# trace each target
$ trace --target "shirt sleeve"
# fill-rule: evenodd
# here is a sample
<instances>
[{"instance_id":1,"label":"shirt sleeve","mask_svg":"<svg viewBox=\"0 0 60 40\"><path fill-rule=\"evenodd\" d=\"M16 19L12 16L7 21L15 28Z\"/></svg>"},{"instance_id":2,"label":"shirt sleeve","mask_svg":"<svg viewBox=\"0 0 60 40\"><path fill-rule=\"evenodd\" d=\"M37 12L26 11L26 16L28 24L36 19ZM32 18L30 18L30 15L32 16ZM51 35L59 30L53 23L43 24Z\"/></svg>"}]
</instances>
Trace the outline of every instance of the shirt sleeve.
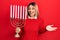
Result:
<instances>
[{"instance_id":1,"label":"shirt sleeve","mask_svg":"<svg viewBox=\"0 0 60 40\"><path fill-rule=\"evenodd\" d=\"M42 19L40 19L39 31L39 34L46 32L46 27L44 25L44 20Z\"/></svg>"}]
</instances>

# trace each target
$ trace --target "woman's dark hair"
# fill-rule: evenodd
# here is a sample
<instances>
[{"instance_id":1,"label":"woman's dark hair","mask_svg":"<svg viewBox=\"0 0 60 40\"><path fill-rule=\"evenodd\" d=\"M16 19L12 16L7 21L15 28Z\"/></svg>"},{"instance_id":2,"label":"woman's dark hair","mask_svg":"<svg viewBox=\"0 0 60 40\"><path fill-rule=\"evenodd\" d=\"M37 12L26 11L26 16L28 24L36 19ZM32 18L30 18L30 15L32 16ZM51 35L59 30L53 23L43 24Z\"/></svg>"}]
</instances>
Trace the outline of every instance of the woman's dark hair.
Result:
<instances>
[{"instance_id":1,"label":"woman's dark hair","mask_svg":"<svg viewBox=\"0 0 60 40\"><path fill-rule=\"evenodd\" d=\"M28 10L30 5L35 6L37 4L34 2L32 2L28 4L27 9ZM28 11L28 16L30 16L29 12Z\"/></svg>"},{"instance_id":2,"label":"woman's dark hair","mask_svg":"<svg viewBox=\"0 0 60 40\"><path fill-rule=\"evenodd\" d=\"M29 2L28 8L30 5L35 6L37 4L35 2L31 2L30 4Z\"/></svg>"}]
</instances>

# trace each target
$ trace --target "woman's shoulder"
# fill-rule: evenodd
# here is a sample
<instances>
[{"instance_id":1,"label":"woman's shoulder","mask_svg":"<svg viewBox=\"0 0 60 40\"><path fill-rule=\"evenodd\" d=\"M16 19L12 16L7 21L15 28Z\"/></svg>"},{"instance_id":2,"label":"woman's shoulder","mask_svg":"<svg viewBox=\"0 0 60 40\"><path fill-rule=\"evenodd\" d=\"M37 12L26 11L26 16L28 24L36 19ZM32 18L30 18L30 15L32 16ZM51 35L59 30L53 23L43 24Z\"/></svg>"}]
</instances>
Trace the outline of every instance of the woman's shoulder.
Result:
<instances>
[{"instance_id":1,"label":"woman's shoulder","mask_svg":"<svg viewBox=\"0 0 60 40\"><path fill-rule=\"evenodd\" d=\"M42 17L38 17L38 20L43 21L44 21Z\"/></svg>"}]
</instances>

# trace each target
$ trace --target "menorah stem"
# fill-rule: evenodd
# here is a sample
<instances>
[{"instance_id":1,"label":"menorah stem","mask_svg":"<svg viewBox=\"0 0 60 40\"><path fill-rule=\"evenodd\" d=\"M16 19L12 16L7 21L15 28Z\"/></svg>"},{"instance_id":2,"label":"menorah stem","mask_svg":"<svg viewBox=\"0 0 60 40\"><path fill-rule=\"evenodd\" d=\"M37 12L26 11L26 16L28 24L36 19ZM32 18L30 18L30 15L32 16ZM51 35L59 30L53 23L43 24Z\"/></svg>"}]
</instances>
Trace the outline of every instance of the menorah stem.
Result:
<instances>
[{"instance_id":1,"label":"menorah stem","mask_svg":"<svg viewBox=\"0 0 60 40\"><path fill-rule=\"evenodd\" d=\"M20 37L20 36L17 32L15 35L16 38Z\"/></svg>"},{"instance_id":2,"label":"menorah stem","mask_svg":"<svg viewBox=\"0 0 60 40\"><path fill-rule=\"evenodd\" d=\"M20 27L17 27L16 30L15 38L16 36L17 38L21 36L19 34L21 30Z\"/></svg>"}]
</instances>

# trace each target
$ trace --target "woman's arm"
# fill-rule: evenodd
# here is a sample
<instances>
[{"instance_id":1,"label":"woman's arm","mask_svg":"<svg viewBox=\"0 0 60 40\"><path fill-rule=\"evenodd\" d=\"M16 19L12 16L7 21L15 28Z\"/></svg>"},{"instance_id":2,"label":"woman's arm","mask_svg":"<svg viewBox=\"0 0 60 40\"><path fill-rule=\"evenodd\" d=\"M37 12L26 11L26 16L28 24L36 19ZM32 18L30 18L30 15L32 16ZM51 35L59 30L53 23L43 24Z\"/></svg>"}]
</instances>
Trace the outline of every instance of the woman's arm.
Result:
<instances>
[{"instance_id":1,"label":"woman's arm","mask_svg":"<svg viewBox=\"0 0 60 40\"><path fill-rule=\"evenodd\" d=\"M40 24L39 29L39 33L43 33L47 31L56 31L57 29L57 27L51 27L55 25L50 25L44 26L44 20L42 19L40 19Z\"/></svg>"},{"instance_id":2,"label":"woman's arm","mask_svg":"<svg viewBox=\"0 0 60 40\"><path fill-rule=\"evenodd\" d=\"M40 24L39 29L39 33L43 33L47 31L45 26L44 25L44 20L42 19L40 19Z\"/></svg>"}]
</instances>

